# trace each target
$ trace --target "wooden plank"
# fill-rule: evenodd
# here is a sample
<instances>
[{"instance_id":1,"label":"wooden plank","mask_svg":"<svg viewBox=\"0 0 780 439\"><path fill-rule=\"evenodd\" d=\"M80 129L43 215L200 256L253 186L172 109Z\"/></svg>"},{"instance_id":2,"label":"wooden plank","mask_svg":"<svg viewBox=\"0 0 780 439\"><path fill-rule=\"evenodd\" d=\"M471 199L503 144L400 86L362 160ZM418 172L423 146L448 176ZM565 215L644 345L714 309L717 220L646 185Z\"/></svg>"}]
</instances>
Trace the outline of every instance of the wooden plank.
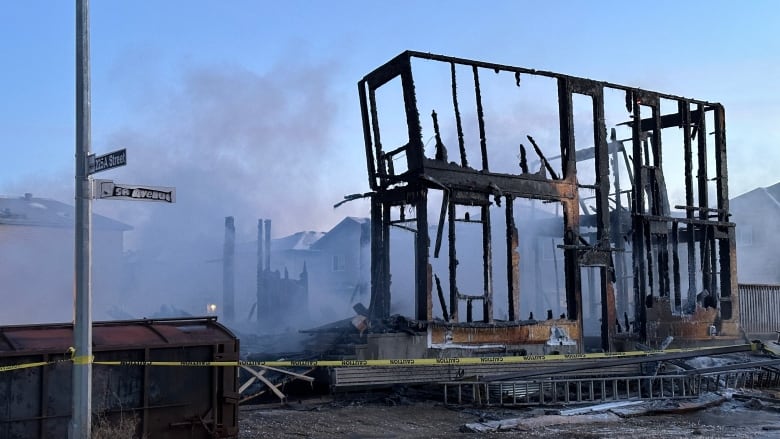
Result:
<instances>
[{"instance_id":1,"label":"wooden plank","mask_svg":"<svg viewBox=\"0 0 780 439\"><path fill-rule=\"evenodd\" d=\"M270 370L288 375L295 377L295 378L303 380L311 383L311 382L315 381L315 378L305 375L296 373L291 371L273 367L267 366L255 366L265 369Z\"/></svg>"},{"instance_id":2,"label":"wooden plank","mask_svg":"<svg viewBox=\"0 0 780 439\"><path fill-rule=\"evenodd\" d=\"M239 388L239 394L243 393L246 389L247 388L253 384L257 379L257 378L253 376Z\"/></svg>"},{"instance_id":3,"label":"wooden plank","mask_svg":"<svg viewBox=\"0 0 780 439\"><path fill-rule=\"evenodd\" d=\"M240 366L249 372L266 385L272 391L283 401L286 400L286 396L277 387L280 386L284 383L280 383L275 385L268 380L268 379L264 377L263 373L258 372L250 368L245 366Z\"/></svg>"}]
</instances>

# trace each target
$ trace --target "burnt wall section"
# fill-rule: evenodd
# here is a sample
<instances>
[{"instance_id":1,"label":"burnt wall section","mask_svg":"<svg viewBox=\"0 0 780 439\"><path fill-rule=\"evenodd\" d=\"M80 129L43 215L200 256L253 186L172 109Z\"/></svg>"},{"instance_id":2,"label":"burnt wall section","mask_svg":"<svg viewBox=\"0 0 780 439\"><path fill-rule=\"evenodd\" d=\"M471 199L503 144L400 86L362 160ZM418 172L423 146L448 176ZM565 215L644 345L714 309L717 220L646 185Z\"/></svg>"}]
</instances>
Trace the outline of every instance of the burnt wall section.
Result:
<instances>
[{"instance_id":1,"label":"burnt wall section","mask_svg":"<svg viewBox=\"0 0 780 439\"><path fill-rule=\"evenodd\" d=\"M309 295L309 275L305 259L297 280L291 277L288 269L285 266L283 270L271 270L271 231L272 221L268 219L259 219L257 227L256 274L256 301L250 310L249 315L250 319L254 316L256 320L258 331L264 332L288 325L290 321L307 322L310 318L308 309Z\"/></svg>"},{"instance_id":2,"label":"burnt wall section","mask_svg":"<svg viewBox=\"0 0 780 439\"><path fill-rule=\"evenodd\" d=\"M738 335L734 224L729 221L724 109L719 104L544 71L417 52L404 52L366 76L358 83L369 181L372 192L372 283L370 312L373 319L388 318L399 295L412 293L393 290L390 229L413 233L413 317L419 321L441 320L450 325L486 324L534 321L533 310L522 309L528 295L548 305L546 319L562 317L576 324L583 337L595 323L599 348L612 351L618 339L651 342L664 325L705 327L716 326L718 335ZM560 265L563 279L553 301L540 285L524 289L519 267L526 258L541 260L541 254L521 254L522 243L536 240L549 235L563 260L542 263ZM465 250L480 255L480 275L463 279L465 254L459 244L462 224L474 224L480 238L477 250ZM518 203L534 206L539 224L554 210L563 224L551 234L518 227ZM668 156L684 164L684 175L668 175L663 159ZM648 315L658 319L648 333ZM472 278L482 279L476 287Z\"/></svg>"}]
</instances>

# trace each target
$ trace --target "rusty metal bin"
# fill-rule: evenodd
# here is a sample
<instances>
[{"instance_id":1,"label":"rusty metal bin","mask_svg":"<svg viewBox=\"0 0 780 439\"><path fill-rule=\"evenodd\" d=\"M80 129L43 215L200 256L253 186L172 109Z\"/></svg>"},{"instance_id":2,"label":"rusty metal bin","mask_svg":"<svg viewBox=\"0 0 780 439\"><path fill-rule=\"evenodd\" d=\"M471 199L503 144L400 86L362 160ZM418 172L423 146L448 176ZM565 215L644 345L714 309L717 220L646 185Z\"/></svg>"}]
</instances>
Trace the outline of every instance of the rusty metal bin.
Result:
<instances>
[{"instance_id":1,"label":"rusty metal bin","mask_svg":"<svg viewBox=\"0 0 780 439\"><path fill-rule=\"evenodd\" d=\"M236 366L114 366L94 364L92 381L93 431L103 423L115 426L122 421L124 428L135 429L135 437L158 438L234 438L238 436L237 415L238 398ZM96 361L184 361L188 362L239 361L239 339L213 317L198 318L96 322L93 326L93 353ZM0 438L66 438L71 415L72 385L71 361L64 361L44 366L0 372ZM44 324L0 327L0 366L69 359L68 349L73 343L72 324Z\"/></svg>"}]
</instances>

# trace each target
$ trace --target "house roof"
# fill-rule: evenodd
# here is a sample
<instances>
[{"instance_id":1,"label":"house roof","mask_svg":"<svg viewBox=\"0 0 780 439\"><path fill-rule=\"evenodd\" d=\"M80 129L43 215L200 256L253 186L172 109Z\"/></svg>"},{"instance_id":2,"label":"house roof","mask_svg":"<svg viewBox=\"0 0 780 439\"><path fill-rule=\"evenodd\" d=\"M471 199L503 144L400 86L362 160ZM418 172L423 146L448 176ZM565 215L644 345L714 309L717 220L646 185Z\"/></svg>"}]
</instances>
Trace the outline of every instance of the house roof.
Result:
<instances>
[{"instance_id":1,"label":"house roof","mask_svg":"<svg viewBox=\"0 0 780 439\"><path fill-rule=\"evenodd\" d=\"M302 231L280 238L272 239L271 244L272 250L307 250L323 236L324 236L324 232L306 231Z\"/></svg>"},{"instance_id":2,"label":"house roof","mask_svg":"<svg viewBox=\"0 0 780 439\"><path fill-rule=\"evenodd\" d=\"M333 242L339 242L339 238L334 238L342 233L346 233L350 230L361 230L362 225L370 223L370 219L366 218L355 217L347 216L330 230L323 235L320 239L311 246L312 249L323 249Z\"/></svg>"},{"instance_id":3,"label":"house roof","mask_svg":"<svg viewBox=\"0 0 780 439\"><path fill-rule=\"evenodd\" d=\"M55 200L44 198L37 198L28 193L21 197L0 197L0 225L66 228L75 226L75 211L74 207ZM127 231L133 228L129 225L98 214L93 214L92 222L94 229L101 230Z\"/></svg>"},{"instance_id":4,"label":"house roof","mask_svg":"<svg viewBox=\"0 0 780 439\"><path fill-rule=\"evenodd\" d=\"M780 181L772 186L764 188L762 188L766 193L772 200L777 207L780 208Z\"/></svg>"},{"instance_id":5,"label":"house roof","mask_svg":"<svg viewBox=\"0 0 780 439\"><path fill-rule=\"evenodd\" d=\"M779 209L780 209L780 182L779 182L771 186L765 187L760 187L752 190L733 198L731 201L738 201L755 197L760 197L768 199L768 204L773 205Z\"/></svg>"},{"instance_id":6,"label":"house roof","mask_svg":"<svg viewBox=\"0 0 780 439\"><path fill-rule=\"evenodd\" d=\"M301 231L284 237L271 239L271 251L290 251L288 250L302 251L309 250L313 244L317 242L324 234L323 232L309 231ZM258 240L236 243L235 252L241 254L249 254L257 252ZM211 261L222 261L221 257Z\"/></svg>"}]
</instances>

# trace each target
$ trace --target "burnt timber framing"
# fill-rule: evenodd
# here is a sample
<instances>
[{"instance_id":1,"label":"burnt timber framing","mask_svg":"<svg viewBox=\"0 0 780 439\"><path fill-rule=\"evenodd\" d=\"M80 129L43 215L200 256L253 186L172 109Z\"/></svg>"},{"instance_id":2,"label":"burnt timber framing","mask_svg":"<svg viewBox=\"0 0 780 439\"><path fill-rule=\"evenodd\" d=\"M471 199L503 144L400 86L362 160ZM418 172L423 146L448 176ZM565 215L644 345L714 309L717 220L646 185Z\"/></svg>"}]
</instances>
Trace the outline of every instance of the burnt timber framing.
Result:
<instances>
[{"instance_id":1,"label":"burnt timber framing","mask_svg":"<svg viewBox=\"0 0 780 439\"><path fill-rule=\"evenodd\" d=\"M448 302L436 277L439 302L448 328L468 328L538 324L521 320L520 294L542 294L538 291L520 291L518 280L518 231L514 221L513 200L527 199L560 204L563 213L562 248L564 261L565 318L582 350L583 303L581 274L583 267L596 267L600 276L601 348L615 351L620 319L625 315L625 339L640 342L654 342L668 335L693 340L738 335L737 285L734 223L729 222L728 186L724 108L718 104L562 74L425 53L406 51L368 74L358 84L371 197L372 239L372 277L370 315L375 320L390 316L390 228L395 225L414 232L414 319L433 324L434 295L429 228L429 193L440 193L442 201L438 227L433 254L438 258L445 222L448 227ZM521 75L543 76L557 82L561 175L556 174L529 134L528 138L545 168L530 174L523 155L518 173L491 172L489 165L489 123L484 118L480 74L514 74L519 88ZM441 140L436 112L432 113L436 142L435 154L426 155L413 73L413 61L448 64L452 75L442 88L451 92L456 127L459 153L456 161L449 161ZM482 224L483 290L478 294L462 294L457 285L456 220ZM661 129L679 127L683 136L685 206L673 206L685 214L673 215L668 205L662 167ZM494 205L505 208L507 322L495 321L492 234L502 231L491 228L489 209ZM377 90L397 78L400 82L408 142L401 144L383 144ZM606 90L623 92L632 137L608 142L604 99ZM590 97L592 104L592 151L575 151L573 101L575 95ZM471 91L478 128L480 157L467 157L462 124L461 94ZM618 148L623 153L631 180L627 209L620 205L620 182L615 174L617 193L611 194L610 157L616 163ZM582 216L579 189L586 187L595 192L595 212L588 221L597 230L587 240L579 233ZM595 165L595 185L587 186L577 182L578 161L589 154ZM714 134L715 175L708 175L707 134ZM478 207L481 212L479 219L456 217L456 207ZM676 102L676 113L662 114L661 100ZM473 302L482 304L482 320L476 323L473 313ZM455 76L469 70L473 85ZM467 302L465 319L459 315L458 304ZM681 271L687 270L687 285L681 285ZM415 217L405 218L404 211L411 207ZM707 113L711 113L714 127L707 127ZM688 256L682 267L679 248ZM392 219L394 208L400 213L400 220ZM708 199L713 192L716 199L713 206ZM405 166L396 166L396 160L403 160ZM625 230L614 231L623 222ZM630 263L622 260L630 252ZM617 206L609 205L613 195ZM716 181L714 190L707 184Z\"/></svg>"}]
</instances>

